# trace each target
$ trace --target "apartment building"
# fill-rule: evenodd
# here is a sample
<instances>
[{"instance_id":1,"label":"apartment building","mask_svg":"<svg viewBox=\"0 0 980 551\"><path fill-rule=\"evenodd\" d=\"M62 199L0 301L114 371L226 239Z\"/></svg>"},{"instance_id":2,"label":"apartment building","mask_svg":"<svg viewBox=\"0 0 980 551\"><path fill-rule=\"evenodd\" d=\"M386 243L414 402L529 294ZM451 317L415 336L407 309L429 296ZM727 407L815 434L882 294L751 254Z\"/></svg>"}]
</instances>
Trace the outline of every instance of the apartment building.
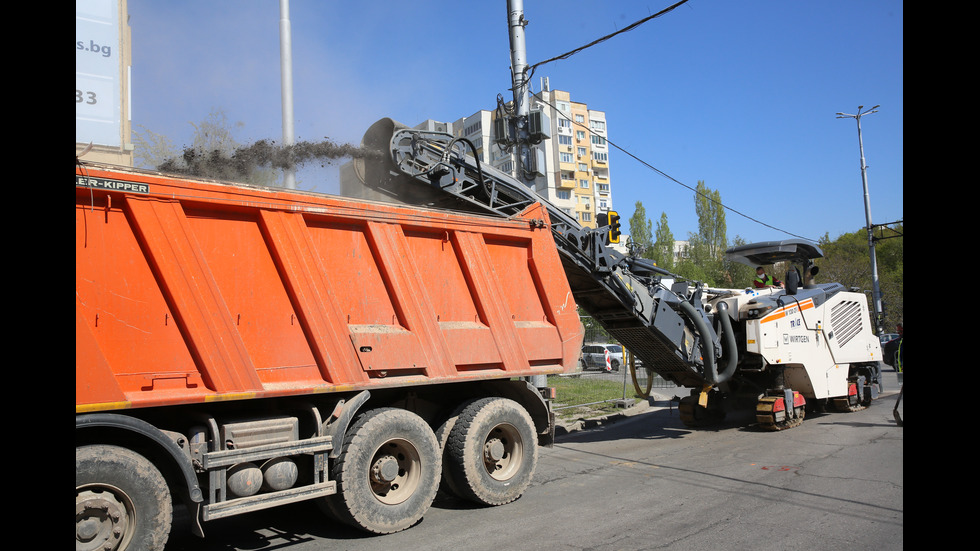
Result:
<instances>
[{"instance_id":1,"label":"apartment building","mask_svg":"<svg viewBox=\"0 0 980 551\"><path fill-rule=\"evenodd\" d=\"M497 143L494 134L494 120L498 115L496 111L481 110L452 122L442 122L430 119L415 125L415 129L447 133L457 138L464 138L473 144L481 162L529 183L538 194L577 219L585 227L596 227L598 215L613 209L609 164L609 153L605 112L591 109L585 103L572 101L570 92L549 89L546 79L542 79L542 91L531 97L530 111L540 111L546 116L541 118L550 126L543 130L550 138L531 145L530 165L519 165L515 147L503 147ZM345 171L342 167L341 190L344 195L356 195L352 186L345 185Z\"/></svg>"},{"instance_id":2,"label":"apartment building","mask_svg":"<svg viewBox=\"0 0 980 551\"><path fill-rule=\"evenodd\" d=\"M606 118L603 111L590 109L586 103L573 101L570 92L550 89L547 79L541 79L541 91L531 96L530 111L541 111L550 127L546 133L551 137L531 146L531 164L524 167L525 176L533 176L533 187L537 193L568 213L574 215L583 226L596 227L597 215L613 209L612 187L610 182L609 153ZM503 148L495 143L492 128L496 112L483 110L456 121L451 125L453 135L471 140L481 154L480 161L519 178L515 148Z\"/></svg>"},{"instance_id":3,"label":"apartment building","mask_svg":"<svg viewBox=\"0 0 980 551\"><path fill-rule=\"evenodd\" d=\"M555 159L554 172L549 172L544 179L544 185L538 183L538 192L560 207L576 217L583 226L595 227L598 214L607 212L613 208L609 164L609 151L605 113L588 107L586 103L573 101L568 91L550 90L546 80L542 80L542 91L534 95L531 100L531 109L544 112L552 122L553 128L550 144L541 144L547 147L547 155Z\"/></svg>"}]
</instances>

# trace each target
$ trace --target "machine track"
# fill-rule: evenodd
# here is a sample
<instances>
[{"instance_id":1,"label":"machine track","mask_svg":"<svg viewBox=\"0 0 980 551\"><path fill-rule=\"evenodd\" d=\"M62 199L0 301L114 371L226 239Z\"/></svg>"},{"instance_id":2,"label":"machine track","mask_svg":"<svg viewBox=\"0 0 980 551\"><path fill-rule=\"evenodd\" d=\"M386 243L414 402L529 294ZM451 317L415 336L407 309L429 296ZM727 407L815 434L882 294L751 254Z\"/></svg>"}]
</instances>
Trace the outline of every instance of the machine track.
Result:
<instances>
[{"instance_id":1,"label":"machine track","mask_svg":"<svg viewBox=\"0 0 980 551\"><path fill-rule=\"evenodd\" d=\"M805 416L805 399L800 393L793 391L793 404L791 408L787 408L784 396L766 396L759 400L756 407L756 417L761 429L772 431L778 431L796 427L801 424Z\"/></svg>"},{"instance_id":2,"label":"machine track","mask_svg":"<svg viewBox=\"0 0 980 551\"><path fill-rule=\"evenodd\" d=\"M848 395L843 397L832 399L830 402L835 411L844 413L848 413L860 411L866 408L870 404L870 400L862 400L860 393L858 389L859 385L855 381L848 384Z\"/></svg>"},{"instance_id":3,"label":"machine track","mask_svg":"<svg viewBox=\"0 0 980 551\"><path fill-rule=\"evenodd\" d=\"M693 428L699 428L712 426L721 423L726 417L725 412L719 401L717 393L712 393L707 396L707 405L702 405L697 394L694 393L681 399L678 406L679 417L684 425Z\"/></svg>"}]
</instances>

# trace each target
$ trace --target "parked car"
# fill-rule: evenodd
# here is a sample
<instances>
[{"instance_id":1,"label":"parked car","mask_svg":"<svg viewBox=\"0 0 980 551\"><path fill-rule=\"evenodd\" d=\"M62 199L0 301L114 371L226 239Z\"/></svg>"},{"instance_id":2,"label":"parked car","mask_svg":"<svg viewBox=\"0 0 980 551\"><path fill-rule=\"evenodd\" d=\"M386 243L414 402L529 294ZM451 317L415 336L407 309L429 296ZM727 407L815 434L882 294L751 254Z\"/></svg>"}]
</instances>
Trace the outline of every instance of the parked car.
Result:
<instances>
[{"instance_id":1,"label":"parked car","mask_svg":"<svg viewBox=\"0 0 980 551\"><path fill-rule=\"evenodd\" d=\"M609 365L613 371L618 371L621 365L625 365L624 351L621 345L615 344L588 344L583 346L582 359L583 369L606 369L606 353L608 350L610 357Z\"/></svg>"},{"instance_id":2,"label":"parked car","mask_svg":"<svg viewBox=\"0 0 980 551\"><path fill-rule=\"evenodd\" d=\"M882 361L886 364L894 368L895 366L895 355L898 349L899 339L899 334L895 333L887 333L880 336L882 352Z\"/></svg>"}]
</instances>

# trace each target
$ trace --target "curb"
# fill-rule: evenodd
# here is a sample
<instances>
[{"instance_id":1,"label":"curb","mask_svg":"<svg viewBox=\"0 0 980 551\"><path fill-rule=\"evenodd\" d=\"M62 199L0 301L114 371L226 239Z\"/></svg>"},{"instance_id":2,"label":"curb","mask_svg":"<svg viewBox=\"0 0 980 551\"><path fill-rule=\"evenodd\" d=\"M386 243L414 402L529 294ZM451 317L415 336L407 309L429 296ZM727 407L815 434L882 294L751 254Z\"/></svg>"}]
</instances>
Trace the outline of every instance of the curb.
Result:
<instances>
[{"instance_id":1,"label":"curb","mask_svg":"<svg viewBox=\"0 0 980 551\"><path fill-rule=\"evenodd\" d=\"M607 426L617 422L645 412L666 409L676 409L675 400L667 396L651 393L650 397L620 412L587 419L582 418L568 421L556 421L555 436L558 437L581 431Z\"/></svg>"}]
</instances>

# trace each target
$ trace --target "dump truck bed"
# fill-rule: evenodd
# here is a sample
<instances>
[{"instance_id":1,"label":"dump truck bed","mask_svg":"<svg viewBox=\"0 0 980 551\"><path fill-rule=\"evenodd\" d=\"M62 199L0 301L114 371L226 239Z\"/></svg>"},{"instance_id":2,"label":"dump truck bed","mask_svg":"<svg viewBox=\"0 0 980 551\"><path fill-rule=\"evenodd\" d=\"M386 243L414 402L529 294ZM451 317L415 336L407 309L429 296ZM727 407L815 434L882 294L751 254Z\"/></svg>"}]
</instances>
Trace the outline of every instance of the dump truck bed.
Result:
<instances>
[{"instance_id":1,"label":"dump truck bed","mask_svg":"<svg viewBox=\"0 0 980 551\"><path fill-rule=\"evenodd\" d=\"M85 163L76 167L76 412L259 397L279 396L561 373L576 366L584 332L550 231L547 210L536 204L508 220L292 191L192 179Z\"/></svg>"}]
</instances>

